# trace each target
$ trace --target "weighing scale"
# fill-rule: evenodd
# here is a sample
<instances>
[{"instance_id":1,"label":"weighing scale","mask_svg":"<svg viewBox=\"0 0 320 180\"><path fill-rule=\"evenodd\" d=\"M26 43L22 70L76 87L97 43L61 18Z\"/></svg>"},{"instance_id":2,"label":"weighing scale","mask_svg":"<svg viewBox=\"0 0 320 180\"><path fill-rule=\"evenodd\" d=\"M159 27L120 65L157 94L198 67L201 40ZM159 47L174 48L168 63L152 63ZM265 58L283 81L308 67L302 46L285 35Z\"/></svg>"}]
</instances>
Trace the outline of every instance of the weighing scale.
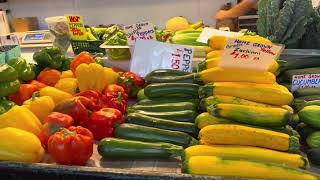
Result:
<instances>
[{"instance_id":1,"label":"weighing scale","mask_svg":"<svg viewBox=\"0 0 320 180\"><path fill-rule=\"evenodd\" d=\"M23 35L21 43L22 45L31 44L47 44L52 43L52 36L49 31L28 31Z\"/></svg>"}]
</instances>

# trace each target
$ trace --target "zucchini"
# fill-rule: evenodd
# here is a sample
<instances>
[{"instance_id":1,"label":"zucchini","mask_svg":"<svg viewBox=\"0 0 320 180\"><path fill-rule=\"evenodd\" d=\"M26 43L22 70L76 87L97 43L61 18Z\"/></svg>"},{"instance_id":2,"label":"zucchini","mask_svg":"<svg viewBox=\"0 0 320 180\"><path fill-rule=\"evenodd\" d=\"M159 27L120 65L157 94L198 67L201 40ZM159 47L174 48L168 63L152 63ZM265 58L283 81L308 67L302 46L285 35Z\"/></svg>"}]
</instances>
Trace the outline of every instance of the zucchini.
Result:
<instances>
[{"instance_id":1,"label":"zucchini","mask_svg":"<svg viewBox=\"0 0 320 180\"><path fill-rule=\"evenodd\" d=\"M271 130L264 129L242 125L230 124L219 124L207 126L200 130L199 137L201 144L210 145L237 145L252 146L266 148L281 151L285 151L293 153L300 153L300 148L299 139L294 136L290 136L287 134L278 132Z\"/></svg>"},{"instance_id":2,"label":"zucchini","mask_svg":"<svg viewBox=\"0 0 320 180\"><path fill-rule=\"evenodd\" d=\"M109 157L114 158L163 158L180 157L183 152L183 147L167 143L152 143L137 141L129 140L114 138L103 138L99 143L97 148L100 155L105 158Z\"/></svg>"},{"instance_id":3,"label":"zucchini","mask_svg":"<svg viewBox=\"0 0 320 180\"><path fill-rule=\"evenodd\" d=\"M126 123L119 125L115 130L115 137L123 139L135 140L147 142L164 142L182 146L185 148L189 146L195 145L199 142L191 136L183 132L174 131L161 129L157 128L149 127L138 125Z\"/></svg>"},{"instance_id":4,"label":"zucchini","mask_svg":"<svg viewBox=\"0 0 320 180\"><path fill-rule=\"evenodd\" d=\"M158 118L148 116L143 114L137 113L129 113L126 118L126 122L133 124L137 124L139 125L157 128L175 131L178 131L187 133L193 136L197 136L198 132L198 130L194 123L182 122L177 122L175 121Z\"/></svg>"},{"instance_id":5,"label":"zucchini","mask_svg":"<svg viewBox=\"0 0 320 180\"><path fill-rule=\"evenodd\" d=\"M308 106L303 108L298 114L301 121L313 128L320 128L320 106L312 105L313 106Z\"/></svg>"},{"instance_id":6,"label":"zucchini","mask_svg":"<svg viewBox=\"0 0 320 180\"><path fill-rule=\"evenodd\" d=\"M195 145L197 146L192 146L185 149L182 157L185 160L195 156L218 156L224 158L244 159L248 160L264 162L266 163L285 164L285 165L300 168L306 168L308 164L307 159L302 156L297 154L293 154L272 150L263 148L246 146L230 145L215 145L211 146L205 145Z\"/></svg>"},{"instance_id":7,"label":"zucchini","mask_svg":"<svg viewBox=\"0 0 320 180\"><path fill-rule=\"evenodd\" d=\"M137 104L142 105L153 105L160 104L173 103L188 102L196 104L194 105L199 105L200 100L199 99L185 98L155 98L153 99L144 99L138 102Z\"/></svg>"},{"instance_id":8,"label":"zucchini","mask_svg":"<svg viewBox=\"0 0 320 180\"><path fill-rule=\"evenodd\" d=\"M319 95L320 98L320 88L301 88L303 89L299 89L294 92L294 96L296 97L311 96L315 95Z\"/></svg>"},{"instance_id":9,"label":"zucchini","mask_svg":"<svg viewBox=\"0 0 320 180\"><path fill-rule=\"evenodd\" d=\"M147 99L147 98L144 93L144 89L140 89L137 94L137 100L140 101L146 99Z\"/></svg>"},{"instance_id":10,"label":"zucchini","mask_svg":"<svg viewBox=\"0 0 320 180\"><path fill-rule=\"evenodd\" d=\"M309 101L304 104L306 106L316 105L320 106L320 100L315 100L313 101Z\"/></svg>"},{"instance_id":11,"label":"zucchini","mask_svg":"<svg viewBox=\"0 0 320 180\"><path fill-rule=\"evenodd\" d=\"M307 156L311 163L316 165L320 165L320 148L313 148L308 150L307 151Z\"/></svg>"},{"instance_id":12,"label":"zucchini","mask_svg":"<svg viewBox=\"0 0 320 180\"><path fill-rule=\"evenodd\" d=\"M158 77L163 76L182 76L192 74L189 72L181 71L181 70L165 69L158 69L156 70L155 70L151 72L148 74L147 74L146 78L150 77L151 76L160 76Z\"/></svg>"},{"instance_id":13,"label":"zucchini","mask_svg":"<svg viewBox=\"0 0 320 180\"><path fill-rule=\"evenodd\" d=\"M317 132L314 132L307 137L306 141L308 146L312 148L320 148L320 131L315 131Z\"/></svg>"},{"instance_id":14,"label":"zucchini","mask_svg":"<svg viewBox=\"0 0 320 180\"><path fill-rule=\"evenodd\" d=\"M306 96L295 98L295 102L298 101L309 101L320 100L320 95L309 95L311 96Z\"/></svg>"},{"instance_id":15,"label":"zucchini","mask_svg":"<svg viewBox=\"0 0 320 180\"><path fill-rule=\"evenodd\" d=\"M145 95L150 98L162 97L166 97L167 95L178 94L183 94L195 97L198 97L198 93L199 85L195 84L185 83L154 83L156 84L151 84L145 87Z\"/></svg>"},{"instance_id":16,"label":"zucchini","mask_svg":"<svg viewBox=\"0 0 320 180\"><path fill-rule=\"evenodd\" d=\"M194 156L184 161L182 165L182 172L197 175L217 176L221 176L241 178L260 179L277 179L300 180L318 180L317 176L307 171L282 165L270 163L264 163L256 161L243 160L241 159L223 158L215 156Z\"/></svg>"},{"instance_id":17,"label":"zucchini","mask_svg":"<svg viewBox=\"0 0 320 180\"><path fill-rule=\"evenodd\" d=\"M285 71L283 75L283 79L287 82L292 82L292 77L295 75L312 74L320 74L320 67L313 67L315 68L310 68L298 69L294 69Z\"/></svg>"},{"instance_id":18,"label":"zucchini","mask_svg":"<svg viewBox=\"0 0 320 180\"><path fill-rule=\"evenodd\" d=\"M320 63L319 58L309 56L311 57L305 57L302 59L296 59L288 61L283 61L281 62L282 66L282 69L288 70L297 69L311 68L316 67L320 67Z\"/></svg>"},{"instance_id":19,"label":"zucchini","mask_svg":"<svg viewBox=\"0 0 320 180\"><path fill-rule=\"evenodd\" d=\"M232 120L238 122L257 126L268 127L280 127L286 125L291 119L293 115L293 113L281 108L258 107L252 106L243 105L227 104L219 104L215 106L211 106L207 108L209 113L211 115Z\"/></svg>"},{"instance_id":20,"label":"zucchini","mask_svg":"<svg viewBox=\"0 0 320 180\"><path fill-rule=\"evenodd\" d=\"M145 79L147 84L160 83L193 83L194 81L194 74L187 74L189 75L177 76L147 76Z\"/></svg>"},{"instance_id":21,"label":"zucchini","mask_svg":"<svg viewBox=\"0 0 320 180\"><path fill-rule=\"evenodd\" d=\"M197 117L198 113L194 111L190 110L177 111L171 112L155 112L145 111L139 110L129 109L129 114L131 111L131 113L133 112L145 115L152 117L159 118L176 121L181 122L194 122L196 117Z\"/></svg>"},{"instance_id":22,"label":"zucchini","mask_svg":"<svg viewBox=\"0 0 320 180\"><path fill-rule=\"evenodd\" d=\"M138 110L150 111L157 112L170 112L186 110L190 110L195 111L197 110L197 106L193 103L187 102L182 102L180 103L168 103L164 104L148 105L134 105L130 107L129 108L129 109Z\"/></svg>"}]
</instances>

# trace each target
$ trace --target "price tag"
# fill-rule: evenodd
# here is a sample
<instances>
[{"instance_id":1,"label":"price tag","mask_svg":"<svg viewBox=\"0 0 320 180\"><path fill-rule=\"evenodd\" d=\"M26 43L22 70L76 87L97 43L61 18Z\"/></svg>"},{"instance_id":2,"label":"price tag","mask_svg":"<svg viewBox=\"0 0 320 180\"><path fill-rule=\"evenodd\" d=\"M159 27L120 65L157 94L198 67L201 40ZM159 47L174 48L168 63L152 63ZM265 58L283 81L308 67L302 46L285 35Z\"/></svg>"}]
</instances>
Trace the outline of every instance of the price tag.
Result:
<instances>
[{"instance_id":1,"label":"price tag","mask_svg":"<svg viewBox=\"0 0 320 180\"><path fill-rule=\"evenodd\" d=\"M15 45L19 45L18 37L14 34L10 34L8 35L4 35L0 36L0 46L4 46Z\"/></svg>"},{"instance_id":2,"label":"price tag","mask_svg":"<svg viewBox=\"0 0 320 180\"><path fill-rule=\"evenodd\" d=\"M299 89L306 88L320 87L320 74L304 74L302 75L294 75L292 78L292 89L291 87L292 92L293 92Z\"/></svg>"},{"instance_id":3,"label":"price tag","mask_svg":"<svg viewBox=\"0 0 320 180\"><path fill-rule=\"evenodd\" d=\"M156 40L156 36L153 24L149 21L147 22L137 23L132 25L126 26L124 28L125 31L127 36L128 41L128 45L133 45L135 44L137 39L150 40Z\"/></svg>"},{"instance_id":4,"label":"price tag","mask_svg":"<svg viewBox=\"0 0 320 180\"><path fill-rule=\"evenodd\" d=\"M87 40L86 30L83 23L83 19L82 16L78 15L66 15L67 20L70 34L72 40Z\"/></svg>"},{"instance_id":5,"label":"price tag","mask_svg":"<svg viewBox=\"0 0 320 180\"><path fill-rule=\"evenodd\" d=\"M278 58L284 47L281 45L268 45L260 43L245 41L237 39L229 38L223 54L221 60L220 67L231 68L252 69L261 71L265 71L269 68L272 63L274 59Z\"/></svg>"},{"instance_id":6,"label":"price tag","mask_svg":"<svg viewBox=\"0 0 320 180\"><path fill-rule=\"evenodd\" d=\"M243 33L233 32L220 30L209 28L204 28L202 32L197 40L198 42L207 43L209 38L212 36L217 35L229 37L234 37L241 36L245 35Z\"/></svg>"},{"instance_id":7,"label":"price tag","mask_svg":"<svg viewBox=\"0 0 320 180\"><path fill-rule=\"evenodd\" d=\"M159 69L172 69L181 70L187 72L192 72L193 54L194 51L192 47L188 46L178 45L168 43L164 43L155 41L142 40L138 39L135 45L134 50L133 57L131 62L130 71L136 73L142 77L145 77L149 73L154 70Z\"/></svg>"}]
</instances>

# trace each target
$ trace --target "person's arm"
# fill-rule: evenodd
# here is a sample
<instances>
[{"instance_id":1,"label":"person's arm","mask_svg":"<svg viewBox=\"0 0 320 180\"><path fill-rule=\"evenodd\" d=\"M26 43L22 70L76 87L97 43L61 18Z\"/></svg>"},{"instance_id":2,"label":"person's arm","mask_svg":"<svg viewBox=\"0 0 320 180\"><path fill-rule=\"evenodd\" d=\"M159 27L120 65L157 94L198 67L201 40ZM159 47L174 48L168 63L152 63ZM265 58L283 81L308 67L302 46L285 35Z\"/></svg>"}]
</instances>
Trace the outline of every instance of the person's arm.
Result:
<instances>
[{"instance_id":1,"label":"person's arm","mask_svg":"<svg viewBox=\"0 0 320 180\"><path fill-rule=\"evenodd\" d=\"M225 19L234 18L244 15L250 11L255 5L258 1L259 0L242 0L241 2L231 9L229 10L220 10L215 16L215 17L217 20L221 20Z\"/></svg>"}]
</instances>

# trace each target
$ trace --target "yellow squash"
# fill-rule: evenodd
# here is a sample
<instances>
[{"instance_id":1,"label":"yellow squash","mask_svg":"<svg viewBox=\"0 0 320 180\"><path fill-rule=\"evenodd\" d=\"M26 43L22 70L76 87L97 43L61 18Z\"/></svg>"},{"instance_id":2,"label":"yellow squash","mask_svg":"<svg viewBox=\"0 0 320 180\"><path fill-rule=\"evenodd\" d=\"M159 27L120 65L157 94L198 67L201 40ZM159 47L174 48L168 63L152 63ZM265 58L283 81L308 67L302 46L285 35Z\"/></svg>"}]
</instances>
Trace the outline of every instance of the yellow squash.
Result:
<instances>
[{"instance_id":1,"label":"yellow squash","mask_svg":"<svg viewBox=\"0 0 320 180\"><path fill-rule=\"evenodd\" d=\"M14 106L7 112L1 115L0 116L0 128L12 127L24 130L32 133L36 135L38 135L39 134L42 127L42 125L40 121L37 117L37 116L32 113L28 108L21 106Z\"/></svg>"},{"instance_id":2,"label":"yellow squash","mask_svg":"<svg viewBox=\"0 0 320 180\"><path fill-rule=\"evenodd\" d=\"M287 134L282 133L269 130L252 127L247 126L243 125L227 124L219 124L207 126L200 130L199 134L199 138L202 144L209 145L236 145L253 146L271 149L280 151L295 152L295 153L299 152L299 148L300 146L298 137L291 136L291 137Z\"/></svg>"},{"instance_id":3,"label":"yellow squash","mask_svg":"<svg viewBox=\"0 0 320 180\"><path fill-rule=\"evenodd\" d=\"M305 168L308 164L307 159L302 156L298 154L294 154L277 151L263 148L246 146L230 145L210 145L212 146L204 145L197 145L195 146L190 146L184 150L184 159L186 160L194 156L218 156L224 158L244 159L263 162L265 163L269 163L284 164L288 166L296 167L301 168Z\"/></svg>"},{"instance_id":4,"label":"yellow squash","mask_svg":"<svg viewBox=\"0 0 320 180\"><path fill-rule=\"evenodd\" d=\"M258 84L254 83L236 82L219 82L210 84L200 87L199 91L199 95L201 98L208 97L214 95L220 95L231 96L256 102L279 106L286 105L290 105L293 100L293 95L284 87L280 85L276 84Z\"/></svg>"},{"instance_id":5,"label":"yellow squash","mask_svg":"<svg viewBox=\"0 0 320 180\"><path fill-rule=\"evenodd\" d=\"M196 117L195 122L195 123L199 129L201 129L207 126L217 124L233 124L234 122L230 120L222 118L216 117L211 115L207 112L205 112L201 114Z\"/></svg>"},{"instance_id":6,"label":"yellow squash","mask_svg":"<svg viewBox=\"0 0 320 180\"><path fill-rule=\"evenodd\" d=\"M317 176L313 174L303 170L282 165L265 163L245 160L237 159L227 159L215 156L194 156L183 162L182 172L196 175L219 176L223 176L233 178L250 178L254 179L277 180L318 180Z\"/></svg>"},{"instance_id":7,"label":"yellow squash","mask_svg":"<svg viewBox=\"0 0 320 180\"><path fill-rule=\"evenodd\" d=\"M218 104L214 106L209 106L207 109L209 113L211 115L232 120L237 122L242 123L258 126L267 127L281 127L285 125L292 119L293 113L281 108L260 107L244 105L232 104Z\"/></svg>"},{"instance_id":8,"label":"yellow squash","mask_svg":"<svg viewBox=\"0 0 320 180\"><path fill-rule=\"evenodd\" d=\"M206 59L216 58L221 57L222 53L223 55L223 50L214 50L210 52L209 52L206 57Z\"/></svg>"},{"instance_id":9,"label":"yellow squash","mask_svg":"<svg viewBox=\"0 0 320 180\"><path fill-rule=\"evenodd\" d=\"M23 106L27 108L34 113L43 124L45 123L44 121L47 116L52 112L55 106L55 104L53 100L50 96L44 96L40 97L34 97L28 100L23 103Z\"/></svg>"},{"instance_id":10,"label":"yellow squash","mask_svg":"<svg viewBox=\"0 0 320 180\"><path fill-rule=\"evenodd\" d=\"M225 47L228 39L229 38L225 36L215 35L213 36L211 36L208 41L209 41L209 47L210 47L214 50L224 50ZM235 38L245 41L254 42L267 44L271 45L272 43L271 41L267 39L260 36L239 36Z\"/></svg>"},{"instance_id":11,"label":"yellow squash","mask_svg":"<svg viewBox=\"0 0 320 180\"><path fill-rule=\"evenodd\" d=\"M64 100L72 97L72 95L68 93L53 87L48 86L43 88L39 91L40 93L40 97L45 96L50 96L53 100L55 104L56 104Z\"/></svg>"},{"instance_id":12,"label":"yellow squash","mask_svg":"<svg viewBox=\"0 0 320 180\"><path fill-rule=\"evenodd\" d=\"M248 82L264 84L273 84L277 81L275 75L269 72L257 71L253 70L249 70L234 68L228 68L214 67L216 68L212 68L202 71L197 74L195 78L201 80L205 83L214 82Z\"/></svg>"},{"instance_id":13,"label":"yellow squash","mask_svg":"<svg viewBox=\"0 0 320 180\"><path fill-rule=\"evenodd\" d=\"M36 163L41 161L42 160L45 153L40 141L37 136L29 132L20 129L9 127L5 128L0 129L0 160L14 161L21 162L25 162Z\"/></svg>"}]
</instances>

